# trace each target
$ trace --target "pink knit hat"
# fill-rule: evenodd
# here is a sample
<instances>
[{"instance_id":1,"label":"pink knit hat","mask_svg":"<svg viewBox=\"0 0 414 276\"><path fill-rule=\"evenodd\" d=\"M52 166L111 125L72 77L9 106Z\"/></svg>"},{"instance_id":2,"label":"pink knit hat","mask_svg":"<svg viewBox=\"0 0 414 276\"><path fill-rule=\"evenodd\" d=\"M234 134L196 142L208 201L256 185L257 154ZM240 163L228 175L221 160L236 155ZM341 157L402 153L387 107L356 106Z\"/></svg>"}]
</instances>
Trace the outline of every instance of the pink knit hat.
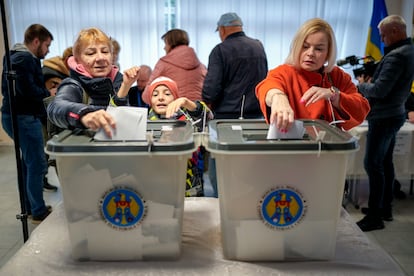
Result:
<instances>
[{"instance_id":1,"label":"pink knit hat","mask_svg":"<svg viewBox=\"0 0 414 276\"><path fill-rule=\"evenodd\" d=\"M178 88L176 82L171 79L167 77L162 76L153 80L150 85L149 88L150 93L149 94L149 99L150 97L151 99L154 89L160 85L164 85L168 87L174 98L174 99L178 98Z\"/></svg>"}]
</instances>

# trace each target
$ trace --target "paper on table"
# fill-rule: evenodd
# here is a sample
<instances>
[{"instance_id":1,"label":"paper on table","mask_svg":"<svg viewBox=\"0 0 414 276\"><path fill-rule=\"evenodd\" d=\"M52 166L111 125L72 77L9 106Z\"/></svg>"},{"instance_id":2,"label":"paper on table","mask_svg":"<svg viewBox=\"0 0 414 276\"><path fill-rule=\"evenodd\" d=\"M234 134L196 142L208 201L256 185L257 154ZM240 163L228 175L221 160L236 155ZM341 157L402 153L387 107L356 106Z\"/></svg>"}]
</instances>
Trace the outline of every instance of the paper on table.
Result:
<instances>
[{"instance_id":1,"label":"paper on table","mask_svg":"<svg viewBox=\"0 0 414 276\"><path fill-rule=\"evenodd\" d=\"M147 114L147 108L124 106L114 107L109 105L106 111L113 116L116 123L116 129L112 129L112 138L109 138L104 132L102 128L95 134L94 139L99 140L146 140Z\"/></svg>"},{"instance_id":2,"label":"paper on table","mask_svg":"<svg viewBox=\"0 0 414 276\"><path fill-rule=\"evenodd\" d=\"M267 139L302 139L305 132L305 129L303 125L303 121L297 120L295 120L294 123L287 133L283 133L278 129L277 128L275 124L270 124L267 136Z\"/></svg>"}]
</instances>

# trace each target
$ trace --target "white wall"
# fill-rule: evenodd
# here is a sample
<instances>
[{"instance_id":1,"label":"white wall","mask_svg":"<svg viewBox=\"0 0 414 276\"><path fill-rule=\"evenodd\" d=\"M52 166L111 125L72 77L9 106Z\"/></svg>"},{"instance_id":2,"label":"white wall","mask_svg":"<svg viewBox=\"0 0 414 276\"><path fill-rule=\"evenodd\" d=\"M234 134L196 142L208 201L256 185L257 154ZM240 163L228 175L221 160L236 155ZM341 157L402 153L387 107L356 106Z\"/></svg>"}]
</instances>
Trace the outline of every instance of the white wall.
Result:
<instances>
[{"instance_id":1,"label":"white wall","mask_svg":"<svg viewBox=\"0 0 414 276\"><path fill-rule=\"evenodd\" d=\"M407 25L407 34L412 37L414 37L414 0L385 0L386 3L388 14L398 14L402 16L403 16L406 21Z\"/></svg>"}]
</instances>

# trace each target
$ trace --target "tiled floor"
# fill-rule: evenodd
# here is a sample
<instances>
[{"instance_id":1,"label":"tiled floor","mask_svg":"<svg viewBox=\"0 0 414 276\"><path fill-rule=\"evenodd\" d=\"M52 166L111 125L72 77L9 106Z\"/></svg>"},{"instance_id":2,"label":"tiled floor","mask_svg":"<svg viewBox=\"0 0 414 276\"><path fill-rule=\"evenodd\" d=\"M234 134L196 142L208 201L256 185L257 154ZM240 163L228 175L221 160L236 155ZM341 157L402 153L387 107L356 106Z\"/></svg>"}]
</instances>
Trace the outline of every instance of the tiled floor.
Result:
<instances>
[{"instance_id":1,"label":"tiled floor","mask_svg":"<svg viewBox=\"0 0 414 276\"><path fill-rule=\"evenodd\" d=\"M414 276L414 195L409 195L410 184L408 180L400 180L402 186L402 190L408 196L404 199L394 200L393 209L393 213L394 221L390 222L385 222L385 229L376 231L366 232L366 235L373 241L379 244L384 250L388 252L401 267L402 269L407 275ZM361 181L359 184L359 199L357 203L362 207L367 206L368 185L367 181ZM347 212L357 221L364 217L360 210L355 208L354 202L345 200Z\"/></svg>"},{"instance_id":2,"label":"tiled floor","mask_svg":"<svg viewBox=\"0 0 414 276\"><path fill-rule=\"evenodd\" d=\"M16 160L13 146L0 146L0 222L0 268L23 244L23 221L16 219L16 215L21 213L17 180ZM44 196L46 204L54 206L61 201L61 194L59 190L56 192L44 192ZM51 184L59 186L59 182L53 167L49 171L49 181ZM35 227L30 220L27 220L28 231L30 237L30 233Z\"/></svg>"},{"instance_id":3,"label":"tiled floor","mask_svg":"<svg viewBox=\"0 0 414 276\"><path fill-rule=\"evenodd\" d=\"M0 253L0 267L23 245L23 239L22 222L16 219L16 214L20 213L20 207L16 176L16 165L14 151L14 146L0 146ZM409 195L405 200L396 200L394 207L394 222L386 222L386 227L384 230L368 232L367 235L372 241L377 243L385 249L396 261L407 275L414 276L414 242L414 195ZM61 194L59 189L58 192L44 192L46 203L54 206L61 201ZM346 208L353 218L357 221L364 216L354 206L353 202L347 202ZM364 207L366 200L366 183L360 183L360 205ZM49 183L59 186L59 182L53 168L49 170ZM408 181L401 181L403 186L403 190L408 194L409 185ZM36 227L28 220L29 233Z\"/></svg>"}]
</instances>

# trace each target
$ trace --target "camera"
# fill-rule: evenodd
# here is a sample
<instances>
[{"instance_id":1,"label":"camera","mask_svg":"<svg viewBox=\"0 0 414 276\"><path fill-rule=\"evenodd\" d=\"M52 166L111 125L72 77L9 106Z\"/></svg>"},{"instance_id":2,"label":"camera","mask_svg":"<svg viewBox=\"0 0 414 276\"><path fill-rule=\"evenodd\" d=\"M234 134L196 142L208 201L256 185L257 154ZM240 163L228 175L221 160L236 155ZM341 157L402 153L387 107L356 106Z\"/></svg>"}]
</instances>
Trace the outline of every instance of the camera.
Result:
<instances>
[{"instance_id":1,"label":"camera","mask_svg":"<svg viewBox=\"0 0 414 276\"><path fill-rule=\"evenodd\" d=\"M344 59L338 60L337 63L338 66L344 67L344 65L351 64L349 65L354 66L353 73L355 78L362 75L370 77L372 77L376 69L378 64L373 57L369 56L361 57L354 56L349 56Z\"/></svg>"}]
</instances>

